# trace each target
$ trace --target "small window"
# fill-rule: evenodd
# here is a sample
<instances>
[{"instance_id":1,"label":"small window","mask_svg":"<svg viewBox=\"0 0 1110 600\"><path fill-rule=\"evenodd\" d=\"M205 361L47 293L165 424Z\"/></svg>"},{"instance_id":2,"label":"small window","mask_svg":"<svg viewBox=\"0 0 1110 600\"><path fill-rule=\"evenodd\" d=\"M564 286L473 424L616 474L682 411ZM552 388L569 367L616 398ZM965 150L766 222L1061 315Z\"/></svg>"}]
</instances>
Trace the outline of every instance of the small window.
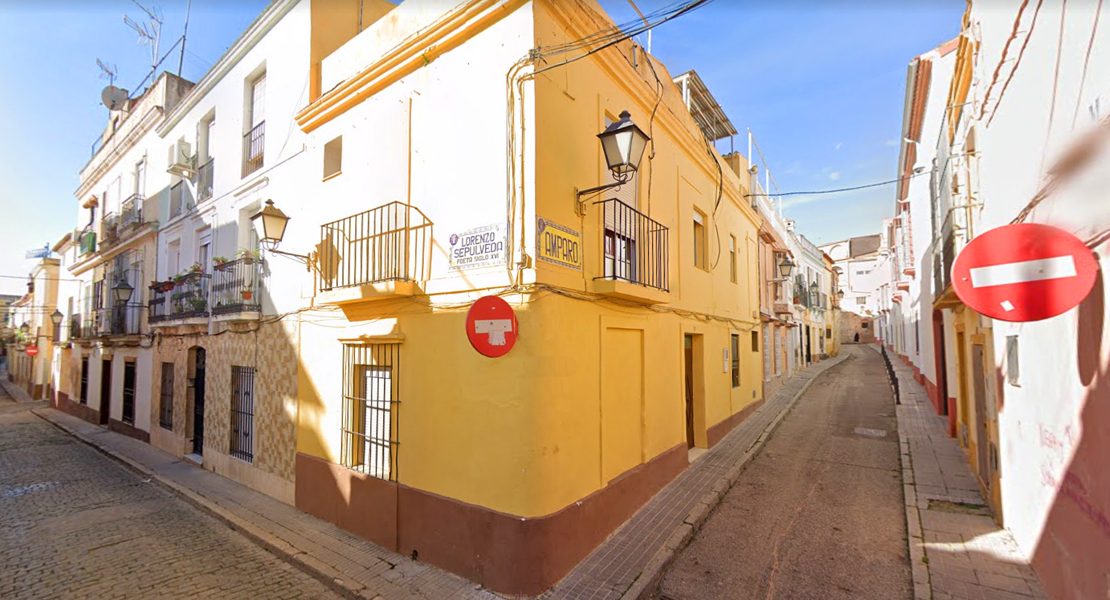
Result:
<instances>
[{"instance_id":1,"label":"small window","mask_svg":"<svg viewBox=\"0 0 1110 600\"><path fill-rule=\"evenodd\" d=\"M344 345L344 362L342 420L341 461L344 466L377 478L396 481L397 448L396 427L393 419L395 406L398 401L395 375L399 366L399 344L394 344Z\"/></svg>"},{"instance_id":2,"label":"small window","mask_svg":"<svg viewBox=\"0 0 1110 600\"><path fill-rule=\"evenodd\" d=\"M856 301L857 305L861 305L866 304L867 299L866 296L860 296L856 298Z\"/></svg>"},{"instance_id":3,"label":"small window","mask_svg":"<svg viewBox=\"0 0 1110 600\"><path fill-rule=\"evenodd\" d=\"M729 251L730 267L730 281L733 283L737 283L737 268L736 245L736 237L730 235L730 247Z\"/></svg>"},{"instance_id":4,"label":"small window","mask_svg":"<svg viewBox=\"0 0 1110 600\"><path fill-rule=\"evenodd\" d=\"M249 462L253 462L253 418L255 369L250 367L231 366L231 380L232 391L230 415L231 419L230 454L234 457Z\"/></svg>"},{"instance_id":5,"label":"small window","mask_svg":"<svg viewBox=\"0 0 1110 600\"><path fill-rule=\"evenodd\" d=\"M740 336L737 334L731 334L731 369L732 387L735 388L740 386L740 369L739 346L739 342Z\"/></svg>"},{"instance_id":6,"label":"small window","mask_svg":"<svg viewBox=\"0 0 1110 600\"><path fill-rule=\"evenodd\" d=\"M172 431L173 425L173 397L174 375L174 363L170 362L163 362L161 370L161 380L160 399L159 422L160 426L168 430Z\"/></svg>"},{"instance_id":7,"label":"small window","mask_svg":"<svg viewBox=\"0 0 1110 600\"><path fill-rule=\"evenodd\" d=\"M830 328L826 328L826 333L825 338L827 339L831 339L832 337L832 329Z\"/></svg>"},{"instance_id":8,"label":"small window","mask_svg":"<svg viewBox=\"0 0 1110 600\"><path fill-rule=\"evenodd\" d=\"M134 359L126 359L124 364L123 383L122 416L122 422L129 424L134 424L134 417L136 378L136 365Z\"/></svg>"},{"instance_id":9,"label":"small window","mask_svg":"<svg viewBox=\"0 0 1110 600\"><path fill-rule=\"evenodd\" d=\"M861 325L863 329L869 329L870 322L862 322Z\"/></svg>"},{"instance_id":10,"label":"small window","mask_svg":"<svg viewBox=\"0 0 1110 600\"><path fill-rule=\"evenodd\" d=\"M343 138L339 136L324 145L323 179L327 179L342 172L342 146Z\"/></svg>"},{"instance_id":11,"label":"small window","mask_svg":"<svg viewBox=\"0 0 1110 600\"><path fill-rule=\"evenodd\" d=\"M1006 365L1007 381L1011 386L1020 387L1020 371L1019 348L1019 343L1017 335L1006 336Z\"/></svg>"},{"instance_id":12,"label":"small window","mask_svg":"<svg viewBox=\"0 0 1110 600\"><path fill-rule=\"evenodd\" d=\"M88 376L89 358L84 355L81 359L80 381L79 400L80 404L87 404L88 394Z\"/></svg>"},{"instance_id":13,"label":"small window","mask_svg":"<svg viewBox=\"0 0 1110 600\"><path fill-rule=\"evenodd\" d=\"M705 215L697 209L694 209L693 239L694 245L694 266L708 270L706 250L706 238Z\"/></svg>"},{"instance_id":14,"label":"small window","mask_svg":"<svg viewBox=\"0 0 1110 600\"><path fill-rule=\"evenodd\" d=\"M751 331L751 352L759 352L759 331Z\"/></svg>"}]
</instances>

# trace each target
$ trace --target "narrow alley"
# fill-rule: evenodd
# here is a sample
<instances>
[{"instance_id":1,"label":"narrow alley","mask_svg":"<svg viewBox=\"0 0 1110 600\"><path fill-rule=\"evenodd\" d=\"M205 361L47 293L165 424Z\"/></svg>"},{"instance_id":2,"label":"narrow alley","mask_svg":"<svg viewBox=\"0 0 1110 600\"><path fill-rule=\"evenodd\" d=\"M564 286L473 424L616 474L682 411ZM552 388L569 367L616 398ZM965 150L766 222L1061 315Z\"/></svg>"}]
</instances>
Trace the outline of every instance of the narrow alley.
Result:
<instances>
[{"instance_id":1,"label":"narrow alley","mask_svg":"<svg viewBox=\"0 0 1110 600\"><path fill-rule=\"evenodd\" d=\"M913 597L907 542L895 408L880 354L862 345L845 345L842 350L851 356L815 381L683 552L676 557L661 585L661 598L676 600L803 598L824 599L872 598L893 599Z\"/></svg>"}]
</instances>

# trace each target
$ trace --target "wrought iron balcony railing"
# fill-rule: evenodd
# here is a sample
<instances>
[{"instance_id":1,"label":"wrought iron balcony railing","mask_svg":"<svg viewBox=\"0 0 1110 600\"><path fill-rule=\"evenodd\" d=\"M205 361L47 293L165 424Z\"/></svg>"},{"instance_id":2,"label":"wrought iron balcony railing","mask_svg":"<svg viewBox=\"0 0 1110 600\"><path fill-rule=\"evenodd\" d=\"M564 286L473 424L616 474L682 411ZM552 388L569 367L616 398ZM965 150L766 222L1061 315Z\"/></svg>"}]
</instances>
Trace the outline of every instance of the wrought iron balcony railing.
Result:
<instances>
[{"instance_id":1,"label":"wrought iron balcony railing","mask_svg":"<svg viewBox=\"0 0 1110 600\"><path fill-rule=\"evenodd\" d=\"M69 340L82 339L84 331L83 330L83 319L81 314L77 313L69 316L69 329L68 338Z\"/></svg>"},{"instance_id":2,"label":"wrought iron balcony railing","mask_svg":"<svg viewBox=\"0 0 1110 600\"><path fill-rule=\"evenodd\" d=\"M265 121L262 121L244 135L243 142L243 175L244 177L258 170L263 166L264 158Z\"/></svg>"},{"instance_id":3,"label":"wrought iron balcony railing","mask_svg":"<svg viewBox=\"0 0 1110 600\"><path fill-rule=\"evenodd\" d=\"M119 240L119 217L114 213L106 213L101 221L101 234L100 238L102 244L111 244Z\"/></svg>"},{"instance_id":4,"label":"wrought iron balcony railing","mask_svg":"<svg viewBox=\"0 0 1110 600\"><path fill-rule=\"evenodd\" d=\"M200 202L213 196L214 159L209 157L209 160L198 169L197 180L197 201Z\"/></svg>"},{"instance_id":5,"label":"wrought iron balcony railing","mask_svg":"<svg viewBox=\"0 0 1110 600\"><path fill-rule=\"evenodd\" d=\"M144 199L141 194L135 193L121 203L120 224L120 228L127 228L139 225L143 222L142 217L142 204Z\"/></svg>"},{"instance_id":6,"label":"wrought iron balcony railing","mask_svg":"<svg viewBox=\"0 0 1110 600\"><path fill-rule=\"evenodd\" d=\"M155 285L150 288L151 298L149 302L149 311L148 318L151 323L172 320L204 317L208 316L208 299L210 275L202 273L191 273L176 281L172 284Z\"/></svg>"},{"instance_id":7,"label":"wrought iron balcony railing","mask_svg":"<svg viewBox=\"0 0 1110 600\"><path fill-rule=\"evenodd\" d=\"M128 304L118 304L109 308L103 308L95 310L96 330L96 335L105 336L137 335L141 333L141 310L145 308L141 304L135 303Z\"/></svg>"},{"instance_id":8,"label":"wrought iron balcony railing","mask_svg":"<svg viewBox=\"0 0 1110 600\"><path fill-rule=\"evenodd\" d=\"M318 259L319 288L323 291L389 281L421 282L427 279L427 262L430 252L432 223L419 209L400 202L391 203L326 224L321 226L321 241Z\"/></svg>"},{"instance_id":9,"label":"wrought iron balcony railing","mask_svg":"<svg viewBox=\"0 0 1110 600\"><path fill-rule=\"evenodd\" d=\"M602 220L603 274L594 278L624 281L669 292L668 251L669 229L616 198L595 202L601 209L599 213Z\"/></svg>"},{"instance_id":10,"label":"wrought iron balcony railing","mask_svg":"<svg viewBox=\"0 0 1110 600\"><path fill-rule=\"evenodd\" d=\"M212 288L214 305L211 312L215 315L260 311L261 303L259 295L261 279L261 261L251 256L249 256L215 266L213 275L214 281Z\"/></svg>"}]
</instances>

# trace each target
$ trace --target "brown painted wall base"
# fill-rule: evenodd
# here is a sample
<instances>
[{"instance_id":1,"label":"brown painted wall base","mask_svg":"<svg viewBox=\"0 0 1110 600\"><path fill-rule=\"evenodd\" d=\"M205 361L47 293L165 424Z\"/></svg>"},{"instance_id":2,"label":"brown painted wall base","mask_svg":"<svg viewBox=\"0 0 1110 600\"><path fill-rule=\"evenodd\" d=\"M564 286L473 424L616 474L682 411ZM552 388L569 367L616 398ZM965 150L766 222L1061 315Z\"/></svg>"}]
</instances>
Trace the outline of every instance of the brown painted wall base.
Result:
<instances>
[{"instance_id":1,"label":"brown painted wall base","mask_svg":"<svg viewBox=\"0 0 1110 600\"><path fill-rule=\"evenodd\" d=\"M150 436L149 432L137 428L132 425L119 421L110 418L108 426L109 430L117 432L139 440L145 443L149 443Z\"/></svg>"},{"instance_id":2,"label":"brown painted wall base","mask_svg":"<svg viewBox=\"0 0 1110 600\"><path fill-rule=\"evenodd\" d=\"M71 400L65 392L58 392L55 397L55 408L66 413L77 417L90 423L99 424L99 412L87 406Z\"/></svg>"},{"instance_id":3,"label":"brown painted wall base","mask_svg":"<svg viewBox=\"0 0 1110 600\"><path fill-rule=\"evenodd\" d=\"M416 551L420 560L456 573L499 593L534 595L550 588L689 464L684 443L625 473L604 488L549 516L522 518L401 485L368 477L316 457L298 453L296 464L296 507L340 526L406 556Z\"/></svg>"},{"instance_id":4,"label":"brown painted wall base","mask_svg":"<svg viewBox=\"0 0 1110 600\"><path fill-rule=\"evenodd\" d=\"M721 421L707 430L707 436L708 444L711 449L714 446L738 425L745 420L765 403L765 399L760 399L743 409L739 412Z\"/></svg>"}]
</instances>

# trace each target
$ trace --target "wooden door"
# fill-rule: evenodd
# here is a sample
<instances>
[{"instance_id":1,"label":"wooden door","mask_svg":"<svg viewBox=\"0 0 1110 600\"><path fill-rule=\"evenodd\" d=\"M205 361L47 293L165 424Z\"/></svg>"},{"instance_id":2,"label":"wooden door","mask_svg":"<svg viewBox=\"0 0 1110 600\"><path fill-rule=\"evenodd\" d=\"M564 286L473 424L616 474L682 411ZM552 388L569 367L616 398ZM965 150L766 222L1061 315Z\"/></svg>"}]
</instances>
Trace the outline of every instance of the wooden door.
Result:
<instances>
[{"instance_id":1,"label":"wooden door","mask_svg":"<svg viewBox=\"0 0 1110 600\"><path fill-rule=\"evenodd\" d=\"M102 360L101 381L101 392L99 422L102 425L107 425L109 421L110 413L111 391L112 387L111 382L111 373L112 363L111 359Z\"/></svg>"},{"instance_id":2,"label":"wooden door","mask_svg":"<svg viewBox=\"0 0 1110 600\"><path fill-rule=\"evenodd\" d=\"M686 439L688 448L692 448L695 442L694 427L694 388L693 373L694 369L693 350L693 337L690 335L684 335L684 362L685 396Z\"/></svg>"},{"instance_id":3,"label":"wooden door","mask_svg":"<svg viewBox=\"0 0 1110 600\"><path fill-rule=\"evenodd\" d=\"M991 481L989 454L990 441L988 425L986 381L984 372L985 360L984 346L980 344L972 344L972 374L974 401L976 416L977 451L978 473L985 488L990 489Z\"/></svg>"}]
</instances>

